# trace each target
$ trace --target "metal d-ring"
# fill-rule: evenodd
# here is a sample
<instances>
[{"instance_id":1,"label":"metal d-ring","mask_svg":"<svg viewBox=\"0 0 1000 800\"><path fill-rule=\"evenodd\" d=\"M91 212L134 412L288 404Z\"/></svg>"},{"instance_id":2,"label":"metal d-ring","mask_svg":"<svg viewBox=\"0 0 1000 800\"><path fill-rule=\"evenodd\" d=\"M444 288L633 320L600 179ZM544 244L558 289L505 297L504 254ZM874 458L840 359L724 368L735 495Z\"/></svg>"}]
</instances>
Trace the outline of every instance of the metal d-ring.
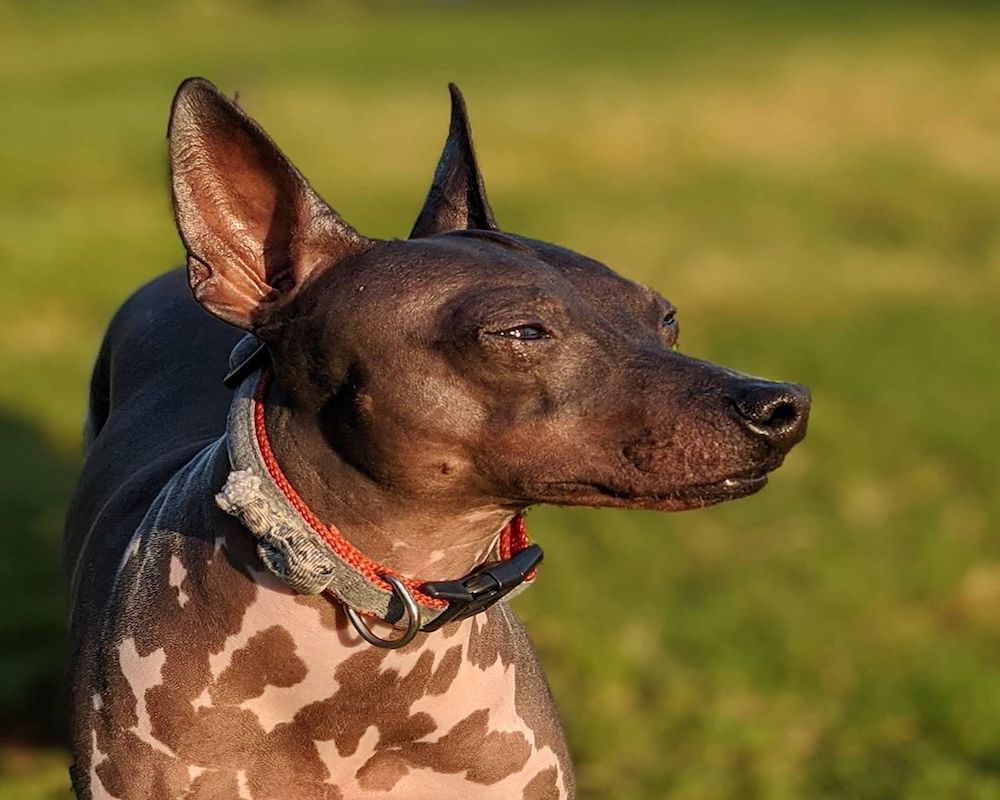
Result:
<instances>
[{"instance_id":1,"label":"metal d-ring","mask_svg":"<svg viewBox=\"0 0 1000 800\"><path fill-rule=\"evenodd\" d=\"M411 642L421 628L421 614L419 606L408 589L402 581L395 576L386 574L381 577L392 586L393 592L403 605L407 618L407 628L400 637L393 639L386 639L374 634L358 613L352 608L345 604L344 608L349 619L361 637L372 645L385 649L398 649Z\"/></svg>"}]
</instances>

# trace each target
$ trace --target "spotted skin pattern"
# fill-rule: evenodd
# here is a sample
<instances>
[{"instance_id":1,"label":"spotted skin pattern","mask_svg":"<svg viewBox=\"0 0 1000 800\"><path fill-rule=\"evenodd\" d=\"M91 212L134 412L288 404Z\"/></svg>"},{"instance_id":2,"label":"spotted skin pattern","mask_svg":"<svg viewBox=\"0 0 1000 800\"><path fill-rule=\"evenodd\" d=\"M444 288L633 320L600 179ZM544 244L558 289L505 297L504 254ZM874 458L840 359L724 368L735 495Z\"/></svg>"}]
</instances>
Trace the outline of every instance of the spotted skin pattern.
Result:
<instances>
[{"instance_id":1,"label":"spotted skin pattern","mask_svg":"<svg viewBox=\"0 0 1000 800\"><path fill-rule=\"evenodd\" d=\"M91 798L125 800L172 798L226 800L344 800L393 797L434 800L451 797L557 799L573 797L571 768L551 698L524 631L506 604L417 639L397 652L374 648L359 640L338 606L321 597L295 595L258 563L248 536L233 524L218 520L224 532L213 541L158 530L134 543L125 556L113 605L118 622L99 649L87 723L92 741L86 770Z\"/></svg>"}]
</instances>

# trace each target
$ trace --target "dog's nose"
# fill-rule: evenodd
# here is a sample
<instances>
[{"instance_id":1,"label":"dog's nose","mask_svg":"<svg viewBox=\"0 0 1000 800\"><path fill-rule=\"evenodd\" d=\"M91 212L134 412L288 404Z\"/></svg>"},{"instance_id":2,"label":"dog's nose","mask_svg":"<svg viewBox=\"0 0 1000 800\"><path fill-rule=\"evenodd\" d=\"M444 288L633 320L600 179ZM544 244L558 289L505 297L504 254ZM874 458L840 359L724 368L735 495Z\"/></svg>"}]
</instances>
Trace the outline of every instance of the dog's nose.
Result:
<instances>
[{"instance_id":1,"label":"dog's nose","mask_svg":"<svg viewBox=\"0 0 1000 800\"><path fill-rule=\"evenodd\" d=\"M811 402L809 390L802 385L758 380L744 380L732 389L730 399L744 427L764 439L774 447L787 450L802 439L805 434Z\"/></svg>"}]
</instances>

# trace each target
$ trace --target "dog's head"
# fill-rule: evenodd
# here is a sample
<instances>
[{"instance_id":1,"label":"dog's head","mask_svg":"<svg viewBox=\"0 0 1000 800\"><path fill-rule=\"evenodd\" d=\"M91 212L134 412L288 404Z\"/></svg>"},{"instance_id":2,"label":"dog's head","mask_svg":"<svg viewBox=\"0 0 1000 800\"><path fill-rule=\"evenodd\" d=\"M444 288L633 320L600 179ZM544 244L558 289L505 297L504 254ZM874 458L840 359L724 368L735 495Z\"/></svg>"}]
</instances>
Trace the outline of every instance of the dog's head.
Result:
<instances>
[{"instance_id":1,"label":"dog's head","mask_svg":"<svg viewBox=\"0 0 1000 800\"><path fill-rule=\"evenodd\" d=\"M427 199L408 240L379 241L361 236L323 201L256 123L203 79L184 82L175 98L170 127L172 177L177 225L188 252L189 279L197 300L211 313L258 336L269 346L276 375L295 414L311 419L325 446L368 477L402 492L478 506L492 502L512 507L548 503L676 510L702 506L754 493L805 433L810 400L804 387L752 378L677 352L678 323L674 307L654 291L618 275L603 264L567 249L503 232L494 219L474 156L464 104L453 87L451 128Z\"/></svg>"}]
</instances>

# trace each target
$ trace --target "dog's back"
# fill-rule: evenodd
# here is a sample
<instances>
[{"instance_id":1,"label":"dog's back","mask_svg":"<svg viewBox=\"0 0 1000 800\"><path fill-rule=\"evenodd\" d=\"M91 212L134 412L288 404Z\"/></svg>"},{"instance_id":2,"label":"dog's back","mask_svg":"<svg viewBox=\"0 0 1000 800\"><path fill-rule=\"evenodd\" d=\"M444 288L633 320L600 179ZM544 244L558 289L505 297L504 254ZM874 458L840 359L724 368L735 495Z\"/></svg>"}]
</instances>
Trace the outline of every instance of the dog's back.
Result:
<instances>
[{"instance_id":1,"label":"dog's back","mask_svg":"<svg viewBox=\"0 0 1000 800\"><path fill-rule=\"evenodd\" d=\"M110 592L116 570L131 537L152 500L169 478L199 450L222 434L232 393L222 385L229 351L242 332L206 314L192 299L183 270L175 270L155 279L135 292L119 309L106 334L93 373L85 435L85 463L68 512L64 551L69 593L72 676L80 666L84 635L94 630L94 622Z\"/></svg>"}]
</instances>

